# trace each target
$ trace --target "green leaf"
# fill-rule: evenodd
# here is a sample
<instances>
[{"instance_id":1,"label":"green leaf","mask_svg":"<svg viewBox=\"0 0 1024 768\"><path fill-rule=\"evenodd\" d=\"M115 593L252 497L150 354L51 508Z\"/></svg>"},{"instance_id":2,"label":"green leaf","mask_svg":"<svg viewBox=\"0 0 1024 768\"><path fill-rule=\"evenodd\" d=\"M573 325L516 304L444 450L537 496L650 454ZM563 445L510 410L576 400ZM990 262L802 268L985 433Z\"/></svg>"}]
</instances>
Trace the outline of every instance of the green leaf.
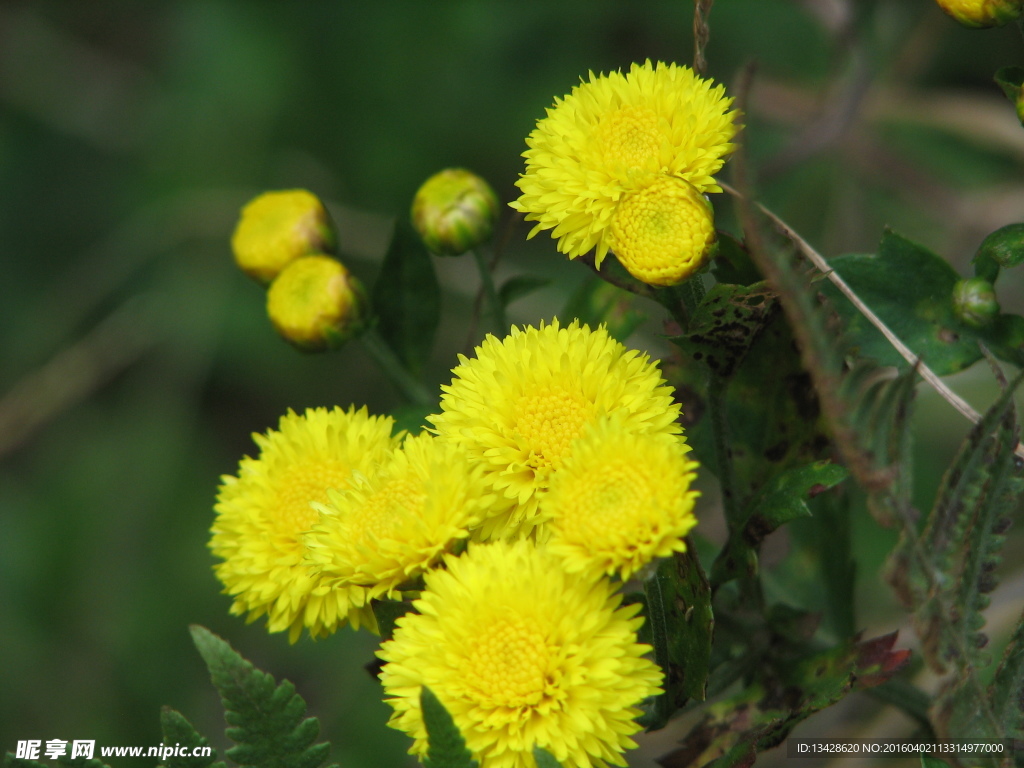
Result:
<instances>
[{"instance_id":1,"label":"green leaf","mask_svg":"<svg viewBox=\"0 0 1024 768\"><path fill-rule=\"evenodd\" d=\"M657 761L664 768L689 768L693 766L724 768L753 765L757 753L778 745L787 737L795 726L814 713L838 701L852 691L879 685L892 677L907 663L910 651L892 651L896 636L893 634L860 643L850 642L823 652L796 655L787 665L777 667L734 697L708 706L706 715L681 742L681 747Z\"/></svg>"},{"instance_id":2,"label":"green leaf","mask_svg":"<svg viewBox=\"0 0 1024 768\"><path fill-rule=\"evenodd\" d=\"M440 316L440 290L431 257L409 223L402 217L396 223L392 241L383 262L371 296L380 334L406 367L415 374L419 373L430 355Z\"/></svg>"},{"instance_id":3,"label":"green leaf","mask_svg":"<svg viewBox=\"0 0 1024 768\"><path fill-rule=\"evenodd\" d=\"M594 329L604 323L609 334L619 342L623 342L647 319L645 314L633 308L634 295L615 286L596 276L583 282L570 298L561 316L570 319L574 318ZM606 263L615 260L609 258Z\"/></svg>"},{"instance_id":4,"label":"green leaf","mask_svg":"<svg viewBox=\"0 0 1024 768\"><path fill-rule=\"evenodd\" d=\"M425 768L474 768L477 764L466 747L464 739L450 714L429 688L424 686L421 691L421 705L424 723L428 736L428 749L424 762Z\"/></svg>"},{"instance_id":5,"label":"green leaf","mask_svg":"<svg viewBox=\"0 0 1024 768\"><path fill-rule=\"evenodd\" d=\"M1021 102L1024 91L1024 68L1017 66L1010 66L999 69L996 73L994 79L1017 110L1018 118L1024 122L1024 118L1021 114Z\"/></svg>"},{"instance_id":6,"label":"green leaf","mask_svg":"<svg viewBox=\"0 0 1024 768\"><path fill-rule=\"evenodd\" d=\"M646 632L655 650L655 660L665 674L664 693L656 697L639 721L648 731L664 727L671 715L689 699L704 700L709 670L714 620L711 605L711 590L691 541L686 551L662 560L653 576L645 582Z\"/></svg>"},{"instance_id":7,"label":"green leaf","mask_svg":"<svg viewBox=\"0 0 1024 768\"><path fill-rule=\"evenodd\" d=\"M1024 736L1024 614L1022 616L1007 647L1002 660L989 689L993 713L1006 737L1021 740Z\"/></svg>"},{"instance_id":8,"label":"green leaf","mask_svg":"<svg viewBox=\"0 0 1024 768\"><path fill-rule=\"evenodd\" d=\"M412 606L409 602L390 600L373 600L372 609L378 625L382 642L392 638L397 619L412 611Z\"/></svg>"},{"instance_id":9,"label":"green leaf","mask_svg":"<svg viewBox=\"0 0 1024 768\"><path fill-rule=\"evenodd\" d=\"M926 756L921 756L921 768L949 768L949 764L942 760L937 758Z\"/></svg>"},{"instance_id":10,"label":"green leaf","mask_svg":"<svg viewBox=\"0 0 1024 768\"><path fill-rule=\"evenodd\" d=\"M236 743L225 755L239 765L265 766L272 765L276 768L317 768L323 764L330 749L329 743L314 743L320 733L317 718L306 718L306 704L288 680L277 685L272 676L257 669L233 650L229 644L205 628L195 625L190 628L194 642L209 670L212 681L220 693L229 725L226 735Z\"/></svg>"},{"instance_id":11,"label":"green leaf","mask_svg":"<svg viewBox=\"0 0 1024 768\"><path fill-rule=\"evenodd\" d=\"M551 280L543 277L528 275L510 277L499 289L498 296L501 305L506 308L513 302L549 285Z\"/></svg>"},{"instance_id":12,"label":"green leaf","mask_svg":"<svg viewBox=\"0 0 1024 768\"><path fill-rule=\"evenodd\" d=\"M430 426L426 416L436 413L439 407L435 405L429 406L413 404L407 404L395 408L391 414L394 420L392 435L396 435L403 431L407 431L411 435L419 434L424 428Z\"/></svg>"},{"instance_id":13,"label":"green leaf","mask_svg":"<svg viewBox=\"0 0 1024 768\"><path fill-rule=\"evenodd\" d=\"M924 247L910 241L890 230L885 230L877 256L853 254L836 257L829 262L858 296L889 328L906 345L940 375L954 373L968 367L982 357L975 334L955 318L951 299L954 287L960 277L947 262ZM881 365L904 369L909 365L884 337L832 283L822 283L822 290L833 303L845 322L848 342L862 355L873 358Z\"/></svg>"},{"instance_id":14,"label":"green leaf","mask_svg":"<svg viewBox=\"0 0 1024 768\"><path fill-rule=\"evenodd\" d=\"M533 754L537 767L538 768L561 768L560 763L547 751L540 747L534 747Z\"/></svg>"},{"instance_id":15,"label":"green leaf","mask_svg":"<svg viewBox=\"0 0 1024 768\"><path fill-rule=\"evenodd\" d=\"M196 748L210 746L208 740L200 735L188 720L177 711L169 707L163 707L160 715L162 741L165 746L180 746L186 748L190 752ZM168 768L225 768L225 763L216 759L216 750L212 750L209 756L169 756L160 763Z\"/></svg>"},{"instance_id":16,"label":"green leaf","mask_svg":"<svg viewBox=\"0 0 1024 768\"><path fill-rule=\"evenodd\" d=\"M726 545L712 567L712 583L716 588L729 580L751 573L750 569L756 565L756 551L765 537L786 523L811 514L806 502L809 498L833 487L849 475L845 467L826 461L820 461L779 472L764 485L749 505L745 521L737 533L731 534Z\"/></svg>"},{"instance_id":17,"label":"green leaf","mask_svg":"<svg viewBox=\"0 0 1024 768\"><path fill-rule=\"evenodd\" d=\"M51 768L50 764L34 760L16 757L14 753L8 752L4 756L4 760L3 764L4 768Z\"/></svg>"},{"instance_id":18,"label":"green leaf","mask_svg":"<svg viewBox=\"0 0 1024 768\"><path fill-rule=\"evenodd\" d=\"M762 282L751 286L716 284L704 297L682 335L670 339L696 361L703 363L717 376L723 380L731 378L760 332L778 310L773 292Z\"/></svg>"}]
</instances>

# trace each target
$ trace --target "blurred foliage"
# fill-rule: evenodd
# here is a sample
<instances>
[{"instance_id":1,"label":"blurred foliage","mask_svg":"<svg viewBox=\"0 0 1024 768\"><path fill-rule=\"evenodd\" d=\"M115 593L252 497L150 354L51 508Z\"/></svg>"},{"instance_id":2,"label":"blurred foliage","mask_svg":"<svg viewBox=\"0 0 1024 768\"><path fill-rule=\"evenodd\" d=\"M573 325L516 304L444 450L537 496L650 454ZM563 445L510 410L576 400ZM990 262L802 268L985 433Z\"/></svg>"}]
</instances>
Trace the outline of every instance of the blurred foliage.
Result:
<instances>
[{"instance_id":1,"label":"blurred foliage","mask_svg":"<svg viewBox=\"0 0 1024 768\"><path fill-rule=\"evenodd\" d=\"M385 726L388 710L359 662L372 660L372 639L346 631L326 641L294 645L229 616L205 547L216 483L287 408L356 403L382 414L396 407L398 395L357 348L326 357L299 356L268 329L260 290L232 267L227 243L239 206L263 189L306 186L327 200L341 231L341 255L367 285L381 268L395 215L406 218L413 191L441 166L468 166L491 182L504 202L512 198L526 135L545 108L589 70L606 71L649 58L688 62L692 56L691 3L599 0L524 4L462 0L443 3L272 2L268 0L8 1L0 5L0 611L0 750L26 738L88 738L109 746L159 743L161 704L186 712L201 733L221 733L222 715L185 629L199 622L228 637L259 665L297 684L334 744L331 759L349 767L408 764L406 738ZM731 84L746 62L758 66L745 110L754 182L766 203L827 255L872 252L885 225L944 256L961 277L984 235L1019 218L1024 206L1024 131L991 75L1019 58L1020 38L1012 27L978 35L957 26L926 0L731 0L717 3L711 17L710 74ZM508 307L513 322L533 322L557 314L590 273L556 255L547 237L524 241L526 228L508 213L498 228L509 231L498 277L529 274L539 288ZM904 620L876 575L897 534L881 528L856 507L852 537L833 567L858 570L857 626L889 632ZM471 262L435 264L446 295L433 354L423 367L432 392L467 344L467 320L477 284ZM926 396L918 416L914 506L924 510L968 424ZM776 571L766 557L767 588L805 611L828 603L791 573L812 566L817 518L794 521L774 541L794 554ZM591 292L575 299L617 317L631 344L667 355L659 314L642 321L626 305ZM994 593L993 651L1006 642L1024 581L1019 555L999 566L1007 591ZM1019 269L1000 277L999 302L1008 313L1024 310ZM699 534L722 545L727 533L709 492ZM968 372L958 383L979 404L994 399L993 386ZM791 339L779 325L739 366ZM789 726L818 704L806 702L781 718ZM664 741L631 758L635 767L666 749ZM836 616L830 626L843 638L850 619ZM740 368L737 386L758 387ZM1011 532L1008 547L1020 554L1022 541ZM841 719L843 734L862 725Z\"/></svg>"}]
</instances>

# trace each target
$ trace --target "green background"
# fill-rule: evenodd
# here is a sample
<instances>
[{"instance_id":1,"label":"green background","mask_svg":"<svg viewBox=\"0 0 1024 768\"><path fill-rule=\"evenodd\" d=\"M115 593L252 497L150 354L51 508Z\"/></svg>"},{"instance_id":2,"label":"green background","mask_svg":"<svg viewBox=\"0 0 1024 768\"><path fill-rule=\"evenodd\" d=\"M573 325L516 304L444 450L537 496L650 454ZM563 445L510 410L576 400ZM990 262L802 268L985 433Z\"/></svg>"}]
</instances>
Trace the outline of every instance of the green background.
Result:
<instances>
[{"instance_id":1,"label":"green background","mask_svg":"<svg viewBox=\"0 0 1024 768\"><path fill-rule=\"evenodd\" d=\"M399 400L357 345L327 356L302 356L276 337L263 315L263 291L233 268L227 243L240 205L264 189L307 187L325 199L339 223L342 257L367 284L375 280L394 216L405 216L418 183L443 166L467 166L489 179L504 202L514 198L525 137L548 106L586 75L645 60L692 61L691 2L270 2L266 0L31 2L0 2L0 750L24 739L94 739L103 746L157 744L159 705L172 705L224 746L219 703L185 629L190 622L209 626L259 666L297 683L344 767L406 765L407 739L384 725L389 711L362 665L372 660L373 638L346 630L325 641L296 644L228 615L206 546L217 480L253 449L249 434L272 427L287 408L359 404L387 413ZM976 33L959 28L927 0L849 3L719 0L711 15L710 74L732 87L746 63L757 64L745 117L752 163L763 199L827 255L873 250L885 224L946 256L961 274L984 235L1024 212L1024 133L990 76L1000 66L1020 63L1022 43L1016 28ZM511 233L499 273L547 275L555 283L512 307L512 320L533 323L556 314L588 271L557 254L545 234L526 243L527 227L505 218ZM863 516L854 530L861 578L860 624L875 634L906 626L878 572L893 536ZM441 384L465 344L469 307L478 281L468 259L438 263L447 302L426 383ZM926 393L919 414L919 504L925 505L966 423ZM880 722L904 722L860 694L797 731L797 736L873 735ZM1007 565L992 611L996 646L1019 609L1023 570ZM981 407L994 393L990 372L977 367L952 381ZM647 739L632 765L647 765L686 731L677 723ZM705 478L700 530L711 539L722 536L712 481ZM652 315L630 343L664 355L659 314ZM998 284L1004 308L1022 311L1020 277L1010 272ZM835 9L864 13L855 36L846 33ZM814 594L789 596L814 607Z\"/></svg>"}]
</instances>

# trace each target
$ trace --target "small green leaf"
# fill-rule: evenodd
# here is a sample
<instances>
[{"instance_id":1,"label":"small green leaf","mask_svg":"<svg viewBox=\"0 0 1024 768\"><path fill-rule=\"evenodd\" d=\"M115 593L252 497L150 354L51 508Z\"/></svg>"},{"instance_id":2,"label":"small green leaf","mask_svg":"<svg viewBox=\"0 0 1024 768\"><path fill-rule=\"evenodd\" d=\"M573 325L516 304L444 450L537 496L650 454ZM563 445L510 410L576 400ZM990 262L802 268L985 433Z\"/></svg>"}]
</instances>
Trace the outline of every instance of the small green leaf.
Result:
<instances>
[{"instance_id":1,"label":"small green leaf","mask_svg":"<svg viewBox=\"0 0 1024 768\"><path fill-rule=\"evenodd\" d=\"M169 707L162 707L160 719L163 745L168 746L181 746L191 753L194 749L202 747L209 747L209 741L200 735L186 718L175 710ZM212 750L209 756L170 756L162 761L161 765L172 768L225 768L225 763L221 761L216 761L216 750Z\"/></svg>"},{"instance_id":2,"label":"small green leaf","mask_svg":"<svg viewBox=\"0 0 1024 768\"><path fill-rule=\"evenodd\" d=\"M749 504L745 522L736 534L732 534L712 568L712 583L717 587L734 578L749 574L756 561L756 551L765 537L781 526L798 518L810 516L807 500L817 494L833 487L849 475L844 467L827 461L821 461L781 471L767 482Z\"/></svg>"},{"instance_id":3,"label":"small green leaf","mask_svg":"<svg viewBox=\"0 0 1024 768\"><path fill-rule=\"evenodd\" d=\"M1012 268L1024 263L1024 223L1013 223L1005 226L989 234L980 245L972 261L975 267L975 275L994 283L1001 269Z\"/></svg>"},{"instance_id":4,"label":"small green leaf","mask_svg":"<svg viewBox=\"0 0 1024 768\"><path fill-rule=\"evenodd\" d=\"M424 723L428 736L428 749L424 762L425 768L474 768L477 764L466 747L464 739L450 714L429 688L423 685L420 701Z\"/></svg>"},{"instance_id":5,"label":"small green leaf","mask_svg":"<svg viewBox=\"0 0 1024 768\"><path fill-rule=\"evenodd\" d=\"M714 620L711 605L711 589L692 544L688 542L687 550L661 561L655 574L645 582L647 619L645 623L650 625L646 631L655 651L655 660L665 674L664 693L655 698L652 707L638 721L648 730L656 730L664 726L673 713L690 698L704 701L709 670Z\"/></svg>"},{"instance_id":6,"label":"small green leaf","mask_svg":"<svg viewBox=\"0 0 1024 768\"><path fill-rule=\"evenodd\" d=\"M747 287L729 284L716 284L705 296L683 334L671 340L696 361L706 364L714 374L724 380L732 376L762 329L778 309L771 291L764 282Z\"/></svg>"},{"instance_id":7,"label":"small green leaf","mask_svg":"<svg viewBox=\"0 0 1024 768\"><path fill-rule=\"evenodd\" d=\"M623 342L647 319L645 314L633 309L634 295L602 280L597 276L585 281L570 298L561 316L570 319L575 318L592 328L605 324L610 335L619 342Z\"/></svg>"},{"instance_id":8,"label":"small green leaf","mask_svg":"<svg viewBox=\"0 0 1024 768\"><path fill-rule=\"evenodd\" d=\"M396 223L392 241L373 289L371 298L380 334L406 367L415 374L419 373L430 355L440 315L440 290L431 257L409 223L402 217Z\"/></svg>"},{"instance_id":9,"label":"small green leaf","mask_svg":"<svg viewBox=\"0 0 1024 768\"><path fill-rule=\"evenodd\" d=\"M537 767L538 768L561 768L560 763L547 751L540 747L534 747L533 754Z\"/></svg>"},{"instance_id":10,"label":"small green leaf","mask_svg":"<svg viewBox=\"0 0 1024 768\"><path fill-rule=\"evenodd\" d=\"M314 743L319 734L319 724L316 718L306 718L306 704L287 680L277 686L272 676L257 669L233 650L229 644L205 628L195 625L190 628L194 642L209 669L212 681L220 693L229 725L227 736L237 743L225 755L239 765L265 766L272 765L278 768L317 768L322 765L330 749L328 742Z\"/></svg>"},{"instance_id":11,"label":"small green leaf","mask_svg":"<svg viewBox=\"0 0 1024 768\"><path fill-rule=\"evenodd\" d=\"M995 75L995 82L999 85L1010 102L1015 106L1019 120L1024 123L1024 75L1024 68L1017 66L1010 66L999 69Z\"/></svg>"},{"instance_id":12,"label":"small green leaf","mask_svg":"<svg viewBox=\"0 0 1024 768\"><path fill-rule=\"evenodd\" d=\"M888 327L898 338L940 375L951 374L966 368L981 358L976 335L956 319L953 312L952 298L953 290L960 277L947 262L929 250L886 229L876 255L843 255L830 260L830 264L860 298ZM909 365L884 337L831 282L821 283L821 289L832 301L845 322L848 340L863 355L872 358L882 365L905 368Z\"/></svg>"},{"instance_id":13,"label":"small green leaf","mask_svg":"<svg viewBox=\"0 0 1024 768\"><path fill-rule=\"evenodd\" d=\"M414 404L407 404L395 408L391 414L394 420L394 424L391 434L396 435L403 431L407 432L411 435L419 434L429 424L426 417L437 412L438 406L426 406Z\"/></svg>"},{"instance_id":14,"label":"small green leaf","mask_svg":"<svg viewBox=\"0 0 1024 768\"><path fill-rule=\"evenodd\" d=\"M500 288L498 294L501 305L506 308L513 302L549 285L551 280L543 277L528 275L520 275L508 279Z\"/></svg>"},{"instance_id":15,"label":"small green leaf","mask_svg":"<svg viewBox=\"0 0 1024 768\"><path fill-rule=\"evenodd\" d=\"M392 638L397 619L412 611L411 603L402 601L388 600L373 600L372 609L380 632L381 642Z\"/></svg>"}]
</instances>

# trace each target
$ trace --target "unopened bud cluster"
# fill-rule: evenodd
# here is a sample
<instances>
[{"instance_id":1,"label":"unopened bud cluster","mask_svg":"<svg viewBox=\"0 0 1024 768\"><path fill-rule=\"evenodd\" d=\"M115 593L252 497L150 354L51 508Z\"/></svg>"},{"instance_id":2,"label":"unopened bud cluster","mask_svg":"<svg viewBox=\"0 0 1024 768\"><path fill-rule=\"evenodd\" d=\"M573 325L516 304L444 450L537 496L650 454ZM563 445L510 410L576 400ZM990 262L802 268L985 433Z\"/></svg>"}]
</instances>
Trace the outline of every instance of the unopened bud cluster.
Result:
<instances>
[{"instance_id":1,"label":"unopened bud cluster","mask_svg":"<svg viewBox=\"0 0 1024 768\"><path fill-rule=\"evenodd\" d=\"M411 215L414 226L427 247L433 254L455 256L466 253L490 239L498 216L499 202L494 190L482 178L464 169L446 169L429 178L418 190L413 201Z\"/></svg>"},{"instance_id":2,"label":"unopened bud cluster","mask_svg":"<svg viewBox=\"0 0 1024 768\"><path fill-rule=\"evenodd\" d=\"M303 351L320 351L339 347L364 329L369 310L366 294L360 282L334 256L337 240L335 228L322 202L307 190L288 190L263 193L243 208L232 239L232 247L236 262L242 270L264 285L268 285L267 309L271 322L283 338Z\"/></svg>"},{"instance_id":3,"label":"unopened bud cluster","mask_svg":"<svg viewBox=\"0 0 1024 768\"><path fill-rule=\"evenodd\" d=\"M994 286L988 281L978 277L958 281L954 287L953 296L954 315L963 323L973 328L982 328L991 324L1000 313L1000 307L995 292Z\"/></svg>"}]
</instances>

